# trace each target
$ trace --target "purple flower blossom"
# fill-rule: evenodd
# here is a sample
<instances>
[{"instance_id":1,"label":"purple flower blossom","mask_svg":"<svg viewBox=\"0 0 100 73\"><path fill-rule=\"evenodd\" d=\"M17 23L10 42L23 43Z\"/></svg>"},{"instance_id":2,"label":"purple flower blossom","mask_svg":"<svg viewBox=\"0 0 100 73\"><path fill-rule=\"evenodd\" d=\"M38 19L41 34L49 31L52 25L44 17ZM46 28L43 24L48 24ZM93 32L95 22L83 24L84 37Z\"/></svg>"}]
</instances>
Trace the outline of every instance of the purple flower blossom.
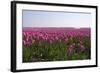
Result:
<instances>
[{"instance_id":1,"label":"purple flower blossom","mask_svg":"<svg viewBox=\"0 0 100 73\"><path fill-rule=\"evenodd\" d=\"M23 43L26 47L26 45L30 46L30 45L34 44L33 41L34 40L42 41L46 41L50 43L51 45L51 43L55 43L56 41L59 42L57 41L62 42L63 41L68 42L69 40L73 40L73 37L78 38L76 39L80 40L85 37L90 38L88 39L92 38L89 36L91 35L90 32L91 31L84 31L80 29L76 30L78 29L74 30L75 29L71 30L63 30L61 31L57 30L52 32L52 30L50 30L42 31L38 29L37 30L31 29L33 30L23 30ZM73 45L70 45L70 49L71 47ZM82 46L79 48L84 48Z\"/></svg>"}]
</instances>

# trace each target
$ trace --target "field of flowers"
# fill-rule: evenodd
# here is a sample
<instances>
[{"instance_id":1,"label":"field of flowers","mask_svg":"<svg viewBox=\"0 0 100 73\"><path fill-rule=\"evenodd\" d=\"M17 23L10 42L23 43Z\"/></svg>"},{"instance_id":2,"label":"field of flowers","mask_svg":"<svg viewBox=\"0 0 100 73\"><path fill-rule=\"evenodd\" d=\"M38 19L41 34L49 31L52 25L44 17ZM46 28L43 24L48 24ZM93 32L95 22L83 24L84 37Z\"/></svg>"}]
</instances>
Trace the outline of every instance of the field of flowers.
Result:
<instances>
[{"instance_id":1,"label":"field of flowers","mask_svg":"<svg viewBox=\"0 0 100 73\"><path fill-rule=\"evenodd\" d=\"M36 62L53 61L59 61L76 60L83 60L90 59L91 57L91 32L90 28L82 28L78 29L72 28L23 28L23 62Z\"/></svg>"}]
</instances>

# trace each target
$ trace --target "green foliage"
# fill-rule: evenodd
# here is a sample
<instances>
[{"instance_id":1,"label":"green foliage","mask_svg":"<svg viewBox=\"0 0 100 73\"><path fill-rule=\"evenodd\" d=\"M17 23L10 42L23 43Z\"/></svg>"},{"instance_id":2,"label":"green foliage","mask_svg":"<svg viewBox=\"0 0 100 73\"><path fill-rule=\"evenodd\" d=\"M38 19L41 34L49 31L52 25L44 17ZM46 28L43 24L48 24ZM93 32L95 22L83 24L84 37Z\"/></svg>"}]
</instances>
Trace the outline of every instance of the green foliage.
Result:
<instances>
[{"instance_id":1,"label":"green foliage","mask_svg":"<svg viewBox=\"0 0 100 73\"><path fill-rule=\"evenodd\" d=\"M31 50L28 48L24 48L23 51L23 62L29 62L31 59Z\"/></svg>"},{"instance_id":2,"label":"green foliage","mask_svg":"<svg viewBox=\"0 0 100 73\"><path fill-rule=\"evenodd\" d=\"M90 44L90 40L87 39L87 38L83 38L85 39L82 39L84 46L85 44L86 50L85 52L80 54L80 53L75 52L71 57L72 58L68 59L67 52L67 50L70 44L66 44L69 43L64 41L58 42L56 42L52 44L42 41L39 45L39 43L37 44L33 44L32 46L28 47L23 47L23 62L32 62L47 61L58 61L73 60L80 60L89 59L90 57L90 47L91 49ZM70 43L77 43L75 44L79 43L78 39L74 38L72 39L71 39Z\"/></svg>"}]
</instances>

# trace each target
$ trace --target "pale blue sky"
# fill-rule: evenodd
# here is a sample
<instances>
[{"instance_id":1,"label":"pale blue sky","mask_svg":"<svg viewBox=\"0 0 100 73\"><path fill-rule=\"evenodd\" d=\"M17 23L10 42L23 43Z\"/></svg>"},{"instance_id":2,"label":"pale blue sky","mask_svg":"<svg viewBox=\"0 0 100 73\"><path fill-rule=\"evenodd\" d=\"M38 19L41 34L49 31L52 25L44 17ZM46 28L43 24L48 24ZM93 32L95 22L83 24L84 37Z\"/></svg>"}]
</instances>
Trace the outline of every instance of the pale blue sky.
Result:
<instances>
[{"instance_id":1,"label":"pale blue sky","mask_svg":"<svg viewBox=\"0 0 100 73\"><path fill-rule=\"evenodd\" d=\"M84 27L82 28L86 27L90 27L92 23L92 19L91 14L87 13L80 13L66 12L57 12L43 11L35 11L27 10L23 10L23 27L76 27L77 28Z\"/></svg>"}]
</instances>

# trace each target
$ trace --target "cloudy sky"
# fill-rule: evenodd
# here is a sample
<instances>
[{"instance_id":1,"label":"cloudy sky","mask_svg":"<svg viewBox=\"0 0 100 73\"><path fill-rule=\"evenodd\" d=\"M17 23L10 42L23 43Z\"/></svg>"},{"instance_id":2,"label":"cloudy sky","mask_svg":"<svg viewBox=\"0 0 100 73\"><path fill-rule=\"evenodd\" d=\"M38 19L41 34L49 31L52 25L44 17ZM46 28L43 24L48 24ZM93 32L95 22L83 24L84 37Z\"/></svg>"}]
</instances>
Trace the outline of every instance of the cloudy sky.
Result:
<instances>
[{"instance_id":1,"label":"cloudy sky","mask_svg":"<svg viewBox=\"0 0 100 73\"><path fill-rule=\"evenodd\" d=\"M91 26L92 22L91 21L92 19L90 18L92 18L90 13L80 13L76 12L78 13L74 12L57 12L43 11L37 11L27 10L23 10L23 20L22 18L23 22L23 27L69 27L82 28L83 26L83 28L87 27L87 28Z\"/></svg>"}]
</instances>

